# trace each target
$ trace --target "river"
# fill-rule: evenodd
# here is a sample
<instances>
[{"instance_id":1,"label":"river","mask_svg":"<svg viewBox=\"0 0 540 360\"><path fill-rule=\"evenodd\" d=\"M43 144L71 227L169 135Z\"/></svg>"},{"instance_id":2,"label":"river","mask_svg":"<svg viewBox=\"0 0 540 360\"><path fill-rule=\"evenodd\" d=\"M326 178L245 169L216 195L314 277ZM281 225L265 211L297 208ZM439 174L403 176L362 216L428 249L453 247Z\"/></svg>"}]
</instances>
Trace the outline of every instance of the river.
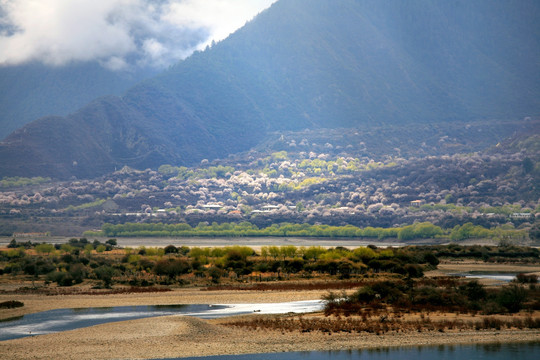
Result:
<instances>
[{"instance_id":1,"label":"river","mask_svg":"<svg viewBox=\"0 0 540 360\"><path fill-rule=\"evenodd\" d=\"M287 353L261 354L236 355L185 358L181 360L431 360L435 359L440 360L534 360L540 359L540 341L531 343L505 343L470 345L453 345L382 348L358 350L340 351L291 352Z\"/></svg>"},{"instance_id":2,"label":"river","mask_svg":"<svg viewBox=\"0 0 540 360\"><path fill-rule=\"evenodd\" d=\"M119 247L127 247L136 248L141 246L150 247L164 247L168 245L195 247L220 247L236 245L247 246L254 248L259 248L262 246L283 246L287 245L302 246L314 246L331 247L342 246L352 248L363 246L372 245L380 247L399 247L413 244L411 243L407 244L394 240L383 241L375 239L343 238L322 238L300 237L188 237L184 238L174 237L129 237L123 238L121 237L116 239ZM17 241L22 242L30 241L39 243L44 242L55 244L59 244L68 243L71 237L40 237L38 238L18 238ZM13 237L0 237L0 247L7 246ZM103 238L99 241L104 242L108 239ZM93 241L93 237L88 240Z\"/></svg>"},{"instance_id":3,"label":"river","mask_svg":"<svg viewBox=\"0 0 540 360\"><path fill-rule=\"evenodd\" d=\"M64 331L112 322L131 320L158 316L177 315L192 316L207 319L254 313L266 314L303 313L313 312L322 310L324 302L320 300L303 301L276 303L209 305L174 305L128 306L97 308L57 309L25 315L17 318L4 320L0 324L0 341Z\"/></svg>"}]
</instances>

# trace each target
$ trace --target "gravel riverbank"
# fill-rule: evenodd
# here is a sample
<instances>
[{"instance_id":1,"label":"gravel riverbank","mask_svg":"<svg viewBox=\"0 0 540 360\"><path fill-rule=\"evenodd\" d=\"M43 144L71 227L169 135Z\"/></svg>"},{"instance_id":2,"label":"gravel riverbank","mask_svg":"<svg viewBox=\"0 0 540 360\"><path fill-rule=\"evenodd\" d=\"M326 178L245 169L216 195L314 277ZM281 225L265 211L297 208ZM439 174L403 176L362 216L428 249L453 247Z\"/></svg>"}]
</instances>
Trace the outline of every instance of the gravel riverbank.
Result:
<instances>
[{"instance_id":1,"label":"gravel riverbank","mask_svg":"<svg viewBox=\"0 0 540 360\"><path fill-rule=\"evenodd\" d=\"M403 333L379 335L347 333L334 333L330 335L319 332L304 333L275 330L255 330L226 326L227 319L205 320L182 316L163 317L111 323L59 333L24 338L0 342L0 351L3 359L138 359L258 353L292 351L327 350L338 350L396 346L531 341L540 341L540 330L521 330ZM157 293L85 296L81 295L57 296L29 295L0 295L0 301L17 300L25 302L23 309L0 310L0 319L18 315L57 308L91 307L133 305L261 303L283 302L320 299L326 291L284 292L217 291L201 291L197 289L180 289L171 292Z\"/></svg>"}]
</instances>

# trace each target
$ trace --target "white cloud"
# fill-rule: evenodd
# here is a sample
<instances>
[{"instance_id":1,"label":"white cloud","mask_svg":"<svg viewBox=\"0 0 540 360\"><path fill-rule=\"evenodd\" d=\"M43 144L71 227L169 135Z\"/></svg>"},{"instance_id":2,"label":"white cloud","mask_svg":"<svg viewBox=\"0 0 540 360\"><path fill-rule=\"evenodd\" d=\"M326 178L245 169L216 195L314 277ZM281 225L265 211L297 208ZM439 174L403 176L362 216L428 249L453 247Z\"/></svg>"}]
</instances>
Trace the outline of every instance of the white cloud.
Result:
<instances>
[{"instance_id":1,"label":"white cloud","mask_svg":"<svg viewBox=\"0 0 540 360\"><path fill-rule=\"evenodd\" d=\"M181 26L186 24L191 27L202 27L210 29L212 36L216 42L225 38L263 9L271 5L276 0L261 0L257 1L249 0L185 0L168 4L168 14L163 17L171 23Z\"/></svg>"},{"instance_id":2,"label":"white cloud","mask_svg":"<svg viewBox=\"0 0 540 360\"><path fill-rule=\"evenodd\" d=\"M111 70L115 71L128 69L129 68L129 64L121 57L116 56L112 56L105 60L99 60L99 63L104 67Z\"/></svg>"},{"instance_id":3,"label":"white cloud","mask_svg":"<svg viewBox=\"0 0 540 360\"><path fill-rule=\"evenodd\" d=\"M213 40L222 40L276 0L93 0L0 0L0 65L14 65L30 61L37 61L51 65L61 65L74 61L99 61L102 65L115 70L124 69L135 64L142 66L164 67L189 55L195 50L203 48Z\"/></svg>"}]
</instances>

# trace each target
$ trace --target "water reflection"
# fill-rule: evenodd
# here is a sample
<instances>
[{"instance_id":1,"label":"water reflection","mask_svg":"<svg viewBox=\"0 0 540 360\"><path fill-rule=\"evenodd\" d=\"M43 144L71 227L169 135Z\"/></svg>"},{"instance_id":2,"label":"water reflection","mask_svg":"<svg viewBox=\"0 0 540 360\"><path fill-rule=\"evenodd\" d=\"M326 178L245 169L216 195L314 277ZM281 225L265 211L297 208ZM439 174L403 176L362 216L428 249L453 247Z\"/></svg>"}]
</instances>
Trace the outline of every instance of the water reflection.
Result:
<instances>
[{"instance_id":1,"label":"water reflection","mask_svg":"<svg viewBox=\"0 0 540 360\"><path fill-rule=\"evenodd\" d=\"M22 319L25 316L23 315L19 315L21 316L16 316L8 318L2 319L0 319L0 323L5 322L10 322Z\"/></svg>"},{"instance_id":2,"label":"water reflection","mask_svg":"<svg viewBox=\"0 0 540 360\"><path fill-rule=\"evenodd\" d=\"M498 280L504 283L512 281L517 277L517 273L496 272L482 272L470 271L472 272L460 273L455 273L449 274L452 276L463 277L471 279L485 279Z\"/></svg>"},{"instance_id":3,"label":"water reflection","mask_svg":"<svg viewBox=\"0 0 540 360\"><path fill-rule=\"evenodd\" d=\"M25 315L21 317L0 323L0 341L5 340L69 330L101 324L108 322L130 320L149 317L161 316L195 312L199 313L209 310L209 305L186 305L178 306L130 306L95 308L86 308L58 309L32 314Z\"/></svg>"},{"instance_id":4,"label":"water reflection","mask_svg":"<svg viewBox=\"0 0 540 360\"><path fill-rule=\"evenodd\" d=\"M206 319L236 315L249 314L255 312L263 314L296 313L302 313L318 311L323 308L324 303L318 299L311 301L301 301L284 303L256 304L206 305L195 304L191 305L156 305L91 308L67 309L58 309L26 315L16 319L10 319L0 323L0 341L76 329L105 323L169 315L178 315L193 316Z\"/></svg>"},{"instance_id":5,"label":"water reflection","mask_svg":"<svg viewBox=\"0 0 540 360\"><path fill-rule=\"evenodd\" d=\"M540 358L540 341L531 343L507 343L472 345L449 345L406 347L387 347L361 350L329 351L299 352L264 354L234 355L183 358L183 360L430 360L434 359L451 360L488 360L536 360Z\"/></svg>"}]
</instances>

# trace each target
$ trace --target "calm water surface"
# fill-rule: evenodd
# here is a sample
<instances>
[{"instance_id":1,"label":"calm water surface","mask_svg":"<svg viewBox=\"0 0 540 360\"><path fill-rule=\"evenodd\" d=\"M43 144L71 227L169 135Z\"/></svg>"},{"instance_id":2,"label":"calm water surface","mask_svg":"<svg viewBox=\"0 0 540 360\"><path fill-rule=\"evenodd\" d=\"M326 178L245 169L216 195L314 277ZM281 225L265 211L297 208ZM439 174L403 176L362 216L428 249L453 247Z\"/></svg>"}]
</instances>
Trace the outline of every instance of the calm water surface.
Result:
<instances>
[{"instance_id":1,"label":"calm water surface","mask_svg":"<svg viewBox=\"0 0 540 360\"><path fill-rule=\"evenodd\" d=\"M58 309L25 315L17 318L7 320L0 322L0 341L38 335L70 330L111 322L137 319L141 318L180 314L198 313L210 310L209 305L175 305L171 306L129 306L102 308Z\"/></svg>"},{"instance_id":2,"label":"calm water surface","mask_svg":"<svg viewBox=\"0 0 540 360\"><path fill-rule=\"evenodd\" d=\"M240 245L254 247L277 245L276 246L292 245L297 246L316 246L331 247L342 246L352 248L362 246L373 245L383 247L391 246L396 247L406 246L408 244L397 241L382 241L375 239L345 238L321 238L299 237L195 237L187 237L183 238L175 237L155 237L147 238L141 237L127 238L117 237L118 246L123 247L137 247L141 246L154 247L164 247L168 245L196 247L219 247L235 245ZM40 238L21 238L17 240L21 242L30 241L39 243L44 242L56 244L68 243L71 237L44 237ZM0 246L7 246L13 237L0 237ZM108 238L103 238L99 240L105 242Z\"/></svg>"},{"instance_id":3,"label":"calm water surface","mask_svg":"<svg viewBox=\"0 0 540 360\"><path fill-rule=\"evenodd\" d=\"M502 283L510 282L516 278L517 273L513 272L512 273L504 272L486 272L470 271L472 272L458 273L454 273L450 274L450 275L472 279L485 279L498 280Z\"/></svg>"},{"instance_id":4,"label":"calm water surface","mask_svg":"<svg viewBox=\"0 0 540 360\"><path fill-rule=\"evenodd\" d=\"M211 305L168 305L146 306L127 306L100 308L58 309L25 315L14 319L9 319L0 322L0 341L71 330L106 323L169 315L178 315L191 316L208 319L235 315L248 314L256 312L261 314L300 313L312 312L321 310L325 304L320 300L278 303Z\"/></svg>"},{"instance_id":5,"label":"calm water surface","mask_svg":"<svg viewBox=\"0 0 540 360\"><path fill-rule=\"evenodd\" d=\"M186 358L182 360L431 360L435 359L441 360L540 360L540 341L532 343L515 343L472 345L452 345L373 349L365 350L343 351L309 352L301 352L270 354L259 354Z\"/></svg>"}]
</instances>

